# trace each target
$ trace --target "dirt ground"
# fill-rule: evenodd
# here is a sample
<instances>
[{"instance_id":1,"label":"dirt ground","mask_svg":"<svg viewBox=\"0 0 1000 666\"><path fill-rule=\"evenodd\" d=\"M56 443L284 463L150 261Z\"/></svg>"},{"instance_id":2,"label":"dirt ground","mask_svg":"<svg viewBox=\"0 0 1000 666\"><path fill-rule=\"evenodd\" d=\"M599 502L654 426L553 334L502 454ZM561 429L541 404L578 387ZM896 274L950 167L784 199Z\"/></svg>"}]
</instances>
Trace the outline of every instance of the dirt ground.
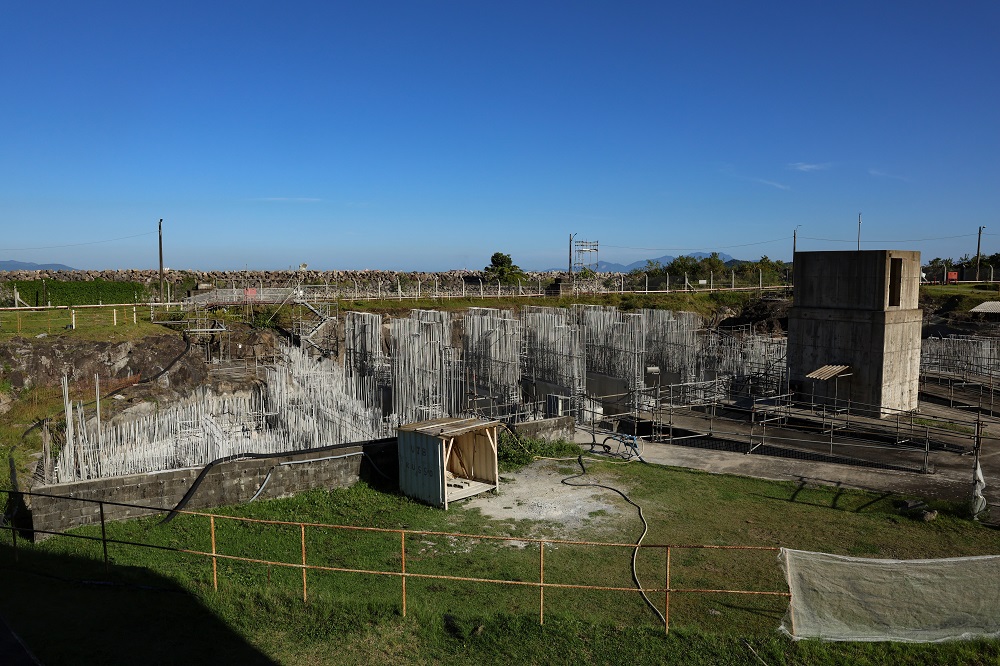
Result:
<instances>
[{"instance_id":1,"label":"dirt ground","mask_svg":"<svg viewBox=\"0 0 1000 666\"><path fill-rule=\"evenodd\" d=\"M563 484L561 480L580 472L575 460L558 461L540 460L516 472L502 474L498 494L487 493L476 496L463 503L464 507L480 510L483 515L498 520L532 520L555 524L563 535L577 535L583 531L599 530L606 525L610 527L622 513L635 511L619 495L610 490L592 486L579 487ZM589 474L582 478L570 479L570 483L589 483L602 481L599 475ZM626 492L628 488L619 488Z\"/></svg>"}]
</instances>

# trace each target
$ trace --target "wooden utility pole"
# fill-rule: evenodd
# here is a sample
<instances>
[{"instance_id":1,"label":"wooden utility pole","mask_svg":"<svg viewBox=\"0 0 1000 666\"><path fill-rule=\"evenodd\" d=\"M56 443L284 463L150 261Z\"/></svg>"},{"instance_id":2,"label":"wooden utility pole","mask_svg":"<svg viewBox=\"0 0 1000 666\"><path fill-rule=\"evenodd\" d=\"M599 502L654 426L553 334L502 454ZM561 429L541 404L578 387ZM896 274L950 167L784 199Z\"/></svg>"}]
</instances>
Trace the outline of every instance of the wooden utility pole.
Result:
<instances>
[{"instance_id":1,"label":"wooden utility pole","mask_svg":"<svg viewBox=\"0 0 1000 666\"><path fill-rule=\"evenodd\" d=\"M978 282L980 279L980 269L981 247L981 239L983 230L986 226L979 226L978 233L977 247L976 264L976 281Z\"/></svg>"},{"instance_id":2,"label":"wooden utility pole","mask_svg":"<svg viewBox=\"0 0 1000 666\"><path fill-rule=\"evenodd\" d=\"M162 236L162 218L161 218L158 225L159 235L159 299L162 304L164 298L164 272L163 259Z\"/></svg>"},{"instance_id":3,"label":"wooden utility pole","mask_svg":"<svg viewBox=\"0 0 1000 666\"><path fill-rule=\"evenodd\" d=\"M572 277L573 269L573 240L576 234L570 234L569 239L569 250L568 273Z\"/></svg>"}]
</instances>

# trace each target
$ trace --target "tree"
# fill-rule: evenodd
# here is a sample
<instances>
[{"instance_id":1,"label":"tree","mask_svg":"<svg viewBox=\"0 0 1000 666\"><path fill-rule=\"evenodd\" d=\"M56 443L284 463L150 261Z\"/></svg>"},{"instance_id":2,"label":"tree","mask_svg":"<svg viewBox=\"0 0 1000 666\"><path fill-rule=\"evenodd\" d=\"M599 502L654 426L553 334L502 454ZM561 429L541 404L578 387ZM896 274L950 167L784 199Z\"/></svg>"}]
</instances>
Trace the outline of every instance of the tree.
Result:
<instances>
[{"instance_id":1,"label":"tree","mask_svg":"<svg viewBox=\"0 0 1000 666\"><path fill-rule=\"evenodd\" d=\"M511 255L500 252L496 252L492 255L490 265L484 268L485 277L491 281L498 280L502 283L507 284L515 283L519 279L524 279L524 272L516 265L512 261Z\"/></svg>"}]
</instances>

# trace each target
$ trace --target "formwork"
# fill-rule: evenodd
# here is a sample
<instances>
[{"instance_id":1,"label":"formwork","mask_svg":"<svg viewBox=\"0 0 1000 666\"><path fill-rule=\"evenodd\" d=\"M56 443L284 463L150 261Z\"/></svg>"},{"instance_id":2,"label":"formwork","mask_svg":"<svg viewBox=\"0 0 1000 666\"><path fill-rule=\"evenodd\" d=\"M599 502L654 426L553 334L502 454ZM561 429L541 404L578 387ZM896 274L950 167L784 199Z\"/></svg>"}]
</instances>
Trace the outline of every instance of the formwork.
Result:
<instances>
[{"instance_id":1,"label":"formwork","mask_svg":"<svg viewBox=\"0 0 1000 666\"><path fill-rule=\"evenodd\" d=\"M449 503L498 488L499 480L497 449L498 422L476 418L440 418L397 427L400 490L408 496L436 507L447 509Z\"/></svg>"}]
</instances>

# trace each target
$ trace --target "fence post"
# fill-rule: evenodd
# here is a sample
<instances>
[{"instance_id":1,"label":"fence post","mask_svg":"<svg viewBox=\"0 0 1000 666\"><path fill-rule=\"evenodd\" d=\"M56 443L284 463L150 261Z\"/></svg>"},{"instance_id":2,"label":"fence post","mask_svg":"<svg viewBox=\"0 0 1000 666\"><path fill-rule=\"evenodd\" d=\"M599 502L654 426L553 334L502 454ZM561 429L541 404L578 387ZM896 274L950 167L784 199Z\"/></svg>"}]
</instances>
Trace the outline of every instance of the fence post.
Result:
<instances>
[{"instance_id":1,"label":"fence post","mask_svg":"<svg viewBox=\"0 0 1000 666\"><path fill-rule=\"evenodd\" d=\"M218 588L217 579L217 569L216 546L215 523L213 514L210 518L211 545L212 555L213 589L217 592Z\"/></svg>"},{"instance_id":2,"label":"fence post","mask_svg":"<svg viewBox=\"0 0 1000 666\"><path fill-rule=\"evenodd\" d=\"M109 562L107 542L106 531L106 524L104 506L103 500L99 504L101 528L101 535L105 570L105 574L108 575L109 571Z\"/></svg>"},{"instance_id":3,"label":"fence post","mask_svg":"<svg viewBox=\"0 0 1000 666\"><path fill-rule=\"evenodd\" d=\"M400 530L401 542L401 569L402 577L401 575L402 587L402 614L404 618L406 615L407 604L406 595L406 562L405 539L405 531Z\"/></svg>"},{"instance_id":4,"label":"fence post","mask_svg":"<svg viewBox=\"0 0 1000 666\"><path fill-rule=\"evenodd\" d=\"M307 580L306 557L305 525L304 523L300 524L301 532L302 569L303 593L303 602L307 604Z\"/></svg>"},{"instance_id":5,"label":"fence post","mask_svg":"<svg viewBox=\"0 0 1000 666\"><path fill-rule=\"evenodd\" d=\"M544 625L544 541L539 542L540 548L540 583L539 587L540 595L540 625Z\"/></svg>"},{"instance_id":6,"label":"fence post","mask_svg":"<svg viewBox=\"0 0 1000 666\"><path fill-rule=\"evenodd\" d=\"M14 559L15 563L19 563L19 554L17 540L17 531L16 526L12 523L10 523L9 528L11 530L13 553L14 551ZM9 501L11 495L10 491L7 491L7 496Z\"/></svg>"},{"instance_id":7,"label":"fence post","mask_svg":"<svg viewBox=\"0 0 1000 666\"><path fill-rule=\"evenodd\" d=\"M665 634L669 634L669 612L670 590L670 558L671 554L670 547L669 545L665 547L666 552L665 565L665 605L664 612Z\"/></svg>"}]
</instances>

